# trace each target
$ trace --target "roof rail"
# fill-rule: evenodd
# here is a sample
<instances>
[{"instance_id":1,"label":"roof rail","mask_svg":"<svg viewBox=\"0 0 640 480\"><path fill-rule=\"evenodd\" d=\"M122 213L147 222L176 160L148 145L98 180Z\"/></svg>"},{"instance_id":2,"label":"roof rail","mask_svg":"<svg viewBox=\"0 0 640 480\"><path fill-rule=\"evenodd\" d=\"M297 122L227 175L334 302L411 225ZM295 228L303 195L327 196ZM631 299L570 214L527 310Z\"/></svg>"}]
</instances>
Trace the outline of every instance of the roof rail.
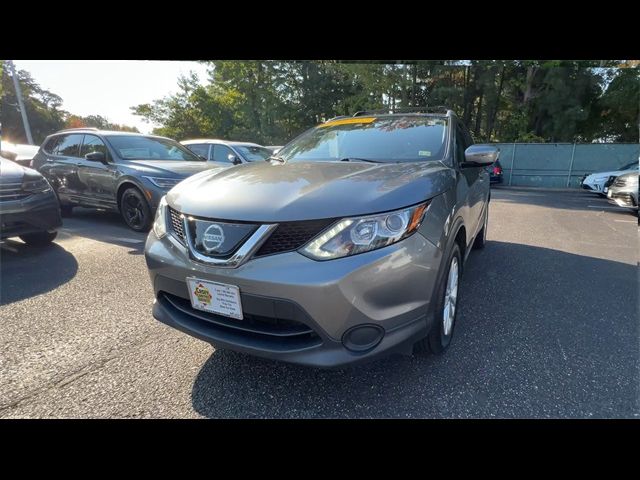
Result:
<instances>
[{"instance_id":1,"label":"roof rail","mask_svg":"<svg viewBox=\"0 0 640 480\"><path fill-rule=\"evenodd\" d=\"M347 115L338 115L340 116L336 116L325 121L325 123L336 120L347 118L351 118L351 116ZM354 116L356 116L355 114Z\"/></svg>"},{"instance_id":2,"label":"roof rail","mask_svg":"<svg viewBox=\"0 0 640 480\"><path fill-rule=\"evenodd\" d=\"M359 116L377 114L413 113L444 113L448 116L455 115L454 111L448 107L444 106L435 106L431 107L426 106L422 107L389 107L384 109L361 111L356 112L353 116L355 117Z\"/></svg>"},{"instance_id":3,"label":"roof rail","mask_svg":"<svg viewBox=\"0 0 640 480\"><path fill-rule=\"evenodd\" d=\"M79 127L77 128L70 128L61 130L58 132L67 132L72 131L83 130L97 131L101 130L95 127Z\"/></svg>"}]
</instances>

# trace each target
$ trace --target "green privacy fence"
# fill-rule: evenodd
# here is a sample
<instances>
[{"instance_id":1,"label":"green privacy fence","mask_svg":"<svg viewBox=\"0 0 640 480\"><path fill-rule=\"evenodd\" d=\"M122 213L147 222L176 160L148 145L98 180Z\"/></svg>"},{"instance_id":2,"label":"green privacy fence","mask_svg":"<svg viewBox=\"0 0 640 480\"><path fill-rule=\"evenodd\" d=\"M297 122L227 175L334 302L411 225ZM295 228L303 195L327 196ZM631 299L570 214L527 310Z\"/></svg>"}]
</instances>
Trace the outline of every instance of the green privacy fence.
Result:
<instances>
[{"instance_id":1,"label":"green privacy fence","mask_svg":"<svg viewBox=\"0 0 640 480\"><path fill-rule=\"evenodd\" d=\"M640 146L636 144L610 143L587 144L553 143L498 143L492 144L500 148L500 162L503 169L503 185L528 186L558 188L578 188L580 180L585 174L601 171L615 170L632 162L638 162L640 157Z\"/></svg>"}]
</instances>

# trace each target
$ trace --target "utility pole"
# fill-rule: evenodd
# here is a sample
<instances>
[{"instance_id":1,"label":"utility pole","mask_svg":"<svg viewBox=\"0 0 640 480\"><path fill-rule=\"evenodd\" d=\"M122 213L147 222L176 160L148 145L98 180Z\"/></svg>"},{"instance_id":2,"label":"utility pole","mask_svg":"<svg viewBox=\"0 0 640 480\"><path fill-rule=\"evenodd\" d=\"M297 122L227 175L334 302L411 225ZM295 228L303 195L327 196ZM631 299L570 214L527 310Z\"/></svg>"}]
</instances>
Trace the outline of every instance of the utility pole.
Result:
<instances>
[{"instance_id":1,"label":"utility pole","mask_svg":"<svg viewBox=\"0 0 640 480\"><path fill-rule=\"evenodd\" d=\"M34 144L29 123L22 96L19 80L16 74L13 61L7 61L9 66L10 72L12 76L15 89L16 95L18 102L26 135L28 143L32 146Z\"/></svg>"}]
</instances>

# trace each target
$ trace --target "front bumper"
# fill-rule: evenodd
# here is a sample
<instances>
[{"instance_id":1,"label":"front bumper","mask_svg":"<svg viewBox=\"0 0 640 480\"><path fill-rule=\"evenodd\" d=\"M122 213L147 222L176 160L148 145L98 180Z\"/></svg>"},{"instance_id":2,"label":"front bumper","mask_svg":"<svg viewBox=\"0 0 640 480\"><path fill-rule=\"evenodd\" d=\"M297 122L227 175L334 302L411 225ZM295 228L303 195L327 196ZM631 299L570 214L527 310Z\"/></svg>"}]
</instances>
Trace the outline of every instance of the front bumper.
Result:
<instances>
[{"instance_id":1,"label":"front bumper","mask_svg":"<svg viewBox=\"0 0 640 480\"><path fill-rule=\"evenodd\" d=\"M629 208L638 208L638 193L634 191L614 190L609 189L607 196L609 203L622 207Z\"/></svg>"},{"instance_id":2,"label":"front bumper","mask_svg":"<svg viewBox=\"0 0 640 480\"><path fill-rule=\"evenodd\" d=\"M596 180L587 178L582 182L582 188L588 190L602 194L604 194L603 190L605 182L607 181L608 177Z\"/></svg>"},{"instance_id":3,"label":"front bumper","mask_svg":"<svg viewBox=\"0 0 640 480\"><path fill-rule=\"evenodd\" d=\"M51 232L57 229L62 225L62 221L59 207L57 199L53 191L42 193L34 194L20 200L0 202L0 238L7 238L31 233L44 232Z\"/></svg>"},{"instance_id":4,"label":"front bumper","mask_svg":"<svg viewBox=\"0 0 640 480\"><path fill-rule=\"evenodd\" d=\"M318 367L334 367L372 359L391 352L409 353L414 343L427 334L432 322L431 303L442 252L418 233L394 245L355 256L323 262L312 260L295 252L256 258L234 269L206 266L189 259L186 249L169 235L159 241L151 231L147 240L145 254L156 298L153 310L154 317L164 323L217 346L263 357ZM235 285L240 289L243 312L249 321L231 319L194 310L190 305L185 277L195 277L211 281ZM381 338L369 348L357 350L344 334L360 327L380 332ZM269 330L265 323L282 321L305 333L283 335L281 330Z\"/></svg>"}]
</instances>

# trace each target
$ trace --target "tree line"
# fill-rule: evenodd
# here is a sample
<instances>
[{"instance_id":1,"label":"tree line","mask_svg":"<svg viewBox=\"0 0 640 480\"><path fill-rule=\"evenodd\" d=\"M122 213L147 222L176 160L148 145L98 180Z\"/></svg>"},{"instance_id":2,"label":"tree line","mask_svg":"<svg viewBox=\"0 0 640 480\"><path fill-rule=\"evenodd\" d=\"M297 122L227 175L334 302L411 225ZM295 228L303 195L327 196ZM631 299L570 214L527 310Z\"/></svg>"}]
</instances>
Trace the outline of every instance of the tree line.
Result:
<instances>
[{"instance_id":1,"label":"tree line","mask_svg":"<svg viewBox=\"0 0 640 480\"><path fill-rule=\"evenodd\" d=\"M210 137L254 141L264 144L282 144L308 128L326 119L363 110L444 105L454 110L470 130L477 141L486 142L637 142L639 133L640 67L638 61L504 61L500 60L376 62L342 62L326 61L211 61L204 84L194 74L180 79L177 93L147 104L137 105L131 109L146 120L160 126L153 132L175 138Z\"/></svg>"},{"instance_id":2,"label":"tree line","mask_svg":"<svg viewBox=\"0 0 640 480\"><path fill-rule=\"evenodd\" d=\"M132 106L133 113L158 126L154 133L178 139L209 137L253 141L267 145L284 143L313 125L338 115L353 115L356 111L445 105L457 113L478 142L639 142L640 61L565 61L487 60L453 61L345 62L322 60L318 61L209 61L208 78L201 80L194 74L178 79L178 92L147 104ZM38 144L49 134L59 129L87 126L117 130L138 131L135 127L115 124L100 115L79 116L63 110L61 97L39 86L28 72L19 69L18 74L34 140ZM4 137L18 143L26 141L11 76L0 60L0 116Z\"/></svg>"},{"instance_id":3,"label":"tree line","mask_svg":"<svg viewBox=\"0 0 640 480\"><path fill-rule=\"evenodd\" d=\"M100 115L79 116L62 109L63 101L61 97L43 88L31 77L30 73L24 70L16 70L34 142L39 145L47 135L64 128L92 127L104 129L138 132L137 128L110 122L107 118ZM0 117L3 139L18 143L26 143L27 139L24 129L12 78L4 60L0 62Z\"/></svg>"}]
</instances>

